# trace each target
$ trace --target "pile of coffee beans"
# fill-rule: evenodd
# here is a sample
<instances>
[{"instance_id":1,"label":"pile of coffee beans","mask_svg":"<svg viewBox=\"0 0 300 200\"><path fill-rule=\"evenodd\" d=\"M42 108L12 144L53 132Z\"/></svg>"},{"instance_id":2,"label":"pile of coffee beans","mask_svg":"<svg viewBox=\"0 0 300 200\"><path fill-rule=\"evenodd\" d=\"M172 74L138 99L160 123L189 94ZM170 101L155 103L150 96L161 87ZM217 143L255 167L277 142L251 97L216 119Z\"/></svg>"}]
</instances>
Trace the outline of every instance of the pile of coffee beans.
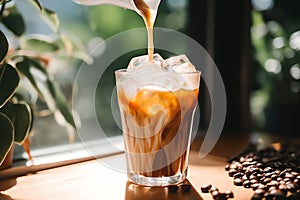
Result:
<instances>
[{"instance_id":1,"label":"pile of coffee beans","mask_svg":"<svg viewBox=\"0 0 300 200\"><path fill-rule=\"evenodd\" d=\"M213 199L218 200L226 200L230 198L234 198L234 195L232 191L228 190L227 190L224 192L220 192L218 188L210 184L206 184L201 186L201 192L206 193L210 193L213 198Z\"/></svg>"},{"instance_id":2,"label":"pile of coffee beans","mask_svg":"<svg viewBox=\"0 0 300 200\"><path fill-rule=\"evenodd\" d=\"M270 200L278 199L279 200L283 199L300 200L300 151L299 146L284 145L276 143L269 147L258 150L255 145L251 145L243 152L237 156L229 160L228 164L225 166L225 170L228 171L228 175L233 178L233 184L237 186L242 186L245 188L252 188L254 192L252 200L259 200L263 199Z\"/></svg>"}]
</instances>

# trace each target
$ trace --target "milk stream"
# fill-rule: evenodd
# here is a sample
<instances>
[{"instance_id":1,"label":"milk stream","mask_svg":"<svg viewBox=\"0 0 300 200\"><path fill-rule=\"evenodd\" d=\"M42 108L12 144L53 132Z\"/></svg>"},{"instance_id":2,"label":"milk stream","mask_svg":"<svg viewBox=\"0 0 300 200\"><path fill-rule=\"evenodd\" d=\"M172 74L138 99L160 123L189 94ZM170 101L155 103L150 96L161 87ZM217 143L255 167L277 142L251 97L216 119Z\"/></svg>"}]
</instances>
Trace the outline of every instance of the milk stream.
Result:
<instances>
[{"instance_id":1,"label":"milk stream","mask_svg":"<svg viewBox=\"0 0 300 200\"><path fill-rule=\"evenodd\" d=\"M128 9L135 10L138 14L142 16L143 19L147 29L148 45L148 58L151 63L153 60L154 49L153 34L153 27L157 13L158 8L160 1L161 0L73 0L76 2L80 4L87 5L92 5L109 4L114 5Z\"/></svg>"}]
</instances>

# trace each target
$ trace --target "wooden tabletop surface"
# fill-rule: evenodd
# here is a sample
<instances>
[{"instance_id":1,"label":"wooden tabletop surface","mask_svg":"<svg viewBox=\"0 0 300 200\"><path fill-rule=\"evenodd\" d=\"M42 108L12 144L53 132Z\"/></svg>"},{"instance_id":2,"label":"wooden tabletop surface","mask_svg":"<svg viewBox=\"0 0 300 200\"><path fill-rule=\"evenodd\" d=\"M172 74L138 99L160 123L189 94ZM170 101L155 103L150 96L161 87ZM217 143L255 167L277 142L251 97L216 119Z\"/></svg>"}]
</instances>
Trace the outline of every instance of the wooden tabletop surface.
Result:
<instances>
[{"instance_id":1,"label":"wooden tabletop surface","mask_svg":"<svg viewBox=\"0 0 300 200\"><path fill-rule=\"evenodd\" d=\"M188 192L184 192L180 189L175 193L168 193L166 188L159 188L139 187L127 181L127 177L125 173L116 170L104 165L102 161L111 161L118 165L118 160L124 159L124 154L112 156L98 160L94 160L46 170L20 177L4 180L0 180L0 184L10 188L0 193L0 200L70 200L100 200L135 200L139 199L146 200L165 200L169 199L176 200L198 200L202 199L207 200L213 199L209 193L202 193L200 188L204 184L211 184L219 188L220 191L231 190L234 192L235 199L244 200L251 199L253 191L242 187L234 186L231 178L229 177L224 168L227 159L223 156L210 155L201 160L198 156L197 149L193 149L190 154L190 162L188 174L188 181L192 184L192 189Z\"/></svg>"}]
</instances>

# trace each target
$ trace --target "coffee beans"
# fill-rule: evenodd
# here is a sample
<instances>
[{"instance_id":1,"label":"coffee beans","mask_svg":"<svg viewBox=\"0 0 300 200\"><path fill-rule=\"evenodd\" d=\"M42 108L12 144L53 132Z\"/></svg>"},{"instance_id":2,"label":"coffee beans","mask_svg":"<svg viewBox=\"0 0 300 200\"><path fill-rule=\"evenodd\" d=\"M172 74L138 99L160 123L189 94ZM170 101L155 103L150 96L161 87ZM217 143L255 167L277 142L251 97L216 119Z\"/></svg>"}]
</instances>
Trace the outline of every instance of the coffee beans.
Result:
<instances>
[{"instance_id":1,"label":"coffee beans","mask_svg":"<svg viewBox=\"0 0 300 200\"><path fill-rule=\"evenodd\" d=\"M208 193L212 186L211 184L205 184L207 185L203 185L201 188L201 191L204 193Z\"/></svg>"},{"instance_id":2,"label":"coffee beans","mask_svg":"<svg viewBox=\"0 0 300 200\"><path fill-rule=\"evenodd\" d=\"M226 190L225 193L227 198L234 198L234 195L232 191L230 190Z\"/></svg>"},{"instance_id":3,"label":"coffee beans","mask_svg":"<svg viewBox=\"0 0 300 200\"><path fill-rule=\"evenodd\" d=\"M228 172L228 176L233 177L233 184L237 186L242 186L245 188L251 188L255 191L252 198L253 200L266 199L292 199L296 197L300 200L299 196L300 192L300 155L299 146L295 147L292 147L288 145L281 145L281 148L277 148L269 147L258 151L254 145L250 145L246 150L237 156L229 160L229 162L225 168Z\"/></svg>"},{"instance_id":4,"label":"coffee beans","mask_svg":"<svg viewBox=\"0 0 300 200\"><path fill-rule=\"evenodd\" d=\"M243 184L243 180L240 178L236 178L235 180L234 178L234 182L233 180L234 185L238 186L242 186Z\"/></svg>"},{"instance_id":5,"label":"coffee beans","mask_svg":"<svg viewBox=\"0 0 300 200\"><path fill-rule=\"evenodd\" d=\"M213 199L218 200L226 200L232 198L234 198L234 195L232 191L231 190L227 190L224 192L220 192L218 188L213 185L209 184L206 184L201 186L201 192L204 193L210 193Z\"/></svg>"}]
</instances>

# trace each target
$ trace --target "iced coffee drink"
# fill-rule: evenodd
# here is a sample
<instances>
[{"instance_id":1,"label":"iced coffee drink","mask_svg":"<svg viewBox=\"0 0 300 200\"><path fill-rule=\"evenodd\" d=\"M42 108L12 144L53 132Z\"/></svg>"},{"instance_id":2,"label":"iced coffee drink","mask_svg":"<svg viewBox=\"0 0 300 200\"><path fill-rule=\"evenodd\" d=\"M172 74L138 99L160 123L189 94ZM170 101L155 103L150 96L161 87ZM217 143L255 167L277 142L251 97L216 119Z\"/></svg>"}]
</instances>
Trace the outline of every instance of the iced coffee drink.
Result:
<instances>
[{"instance_id":1,"label":"iced coffee drink","mask_svg":"<svg viewBox=\"0 0 300 200\"><path fill-rule=\"evenodd\" d=\"M129 179L138 184L152 186L162 186L182 182L187 176L188 156L191 139L191 131L194 113L198 103L198 92L200 77L200 72L196 71L194 67L184 55L173 57L165 60L157 54L154 53L153 60L149 61L148 56L143 56L132 59L127 69L116 71L116 79L118 98L121 115L128 175Z\"/></svg>"}]
</instances>

